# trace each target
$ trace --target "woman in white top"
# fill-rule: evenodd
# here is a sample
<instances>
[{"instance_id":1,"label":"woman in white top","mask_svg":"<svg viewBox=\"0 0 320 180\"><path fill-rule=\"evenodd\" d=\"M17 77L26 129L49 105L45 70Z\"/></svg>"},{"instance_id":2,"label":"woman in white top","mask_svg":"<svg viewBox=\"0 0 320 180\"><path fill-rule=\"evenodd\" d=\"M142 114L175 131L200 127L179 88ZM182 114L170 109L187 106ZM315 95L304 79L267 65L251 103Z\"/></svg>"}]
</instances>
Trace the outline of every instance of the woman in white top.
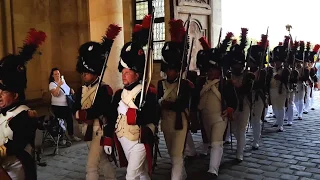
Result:
<instances>
[{"instance_id":1,"label":"woman in white top","mask_svg":"<svg viewBox=\"0 0 320 180\"><path fill-rule=\"evenodd\" d=\"M66 95L73 94L74 94L74 90L69 87L63 78L61 78L60 72L58 68L53 68L51 71L49 78L49 90L51 93L52 98L51 99L51 107L54 114L57 118L65 119L67 123L67 130L71 140L74 141L80 141L80 138L77 137L73 135L73 121L71 109L68 106L67 102Z\"/></svg>"}]
</instances>

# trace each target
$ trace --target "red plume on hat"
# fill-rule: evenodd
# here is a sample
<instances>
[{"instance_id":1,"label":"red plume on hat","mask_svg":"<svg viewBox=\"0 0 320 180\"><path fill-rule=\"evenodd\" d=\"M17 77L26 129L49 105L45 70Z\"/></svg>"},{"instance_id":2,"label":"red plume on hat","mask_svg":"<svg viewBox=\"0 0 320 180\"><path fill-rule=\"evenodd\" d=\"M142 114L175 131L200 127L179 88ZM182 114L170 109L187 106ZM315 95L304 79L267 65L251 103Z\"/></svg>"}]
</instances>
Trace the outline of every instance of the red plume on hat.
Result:
<instances>
[{"instance_id":1,"label":"red plume on hat","mask_svg":"<svg viewBox=\"0 0 320 180\"><path fill-rule=\"evenodd\" d=\"M282 46L283 44L283 42L279 42L278 45L278 46Z\"/></svg>"},{"instance_id":2,"label":"red plume on hat","mask_svg":"<svg viewBox=\"0 0 320 180\"><path fill-rule=\"evenodd\" d=\"M220 47L220 52L222 53L226 52L227 49L230 43L232 37L234 36L232 32L228 32L226 35L226 36L222 43Z\"/></svg>"},{"instance_id":3,"label":"red plume on hat","mask_svg":"<svg viewBox=\"0 0 320 180\"><path fill-rule=\"evenodd\" d=\"M102 42L101 44L103 48L105 51L110 53L111 47L114 40L119 34L122 29L123 28L119 26L114 24L110 24L106 31L105 35L102 38Z\"/></svg>"},{"instance_id":4,"label":"red plume on hat","mask_svg":"<svg viewBox=\"0 0 320 180\"><path fill-rule=\"evenodd\" d=\"M284 36L285 39L284 40L283 46L286 48L288 48L289 44L290 38L289 36Z\"/></svg>"},{"instance_id":5,"label":"red plume on hat","mask_svg":"<svg viewBox=\"0 0 320 180\"><path fill-rule=\"evenodd\" d=\"M25 63L31 59L32 59L33 54L35 53L37 49L45 40L47 36L46 35L43 31L37 31L36 29L32 28L29 31L27 36L25 40L24 39L24 44L19 53L19 55L25 62Z\"/></svg>"},{"instance_id":6,"label":"red plume on hat","mask_svg":"<svg viewBox=\"0 0 320 180\"><path fill-rule=\"evenodd\" d=\"M210 45L207 40L206 37L202 36L204 37L202 37L199 39L201 46L202 44L203 50L207 50L211 48Z\"/></svg>"},{"instance_id":7,"label":"red plume on hat","mask_svg":"<svg viewBox=\"0 0 320 180\"><path fill-rule=\"evenodd\" d=\"M136 24L133 29L132 40L133 43L142 47L146 45L147 45L148 41L149 31L151 23L151 15L147 15L143 18L142 23L143 24Z\"/></svg>"},{"instance_id":8,"label":"red plume on hat","mask_svg":"<svg viewBox=\"0 0 320 180\"><path fill-rule=\"evenodd\" d=\"M184 38L186 34L186 31L184 27L183 22L181 19L175 20L176 19L172 19L172 21L171 19L169 23L170 29L169 29L171 36L171 41L174 42L182 43Z\"/></svg>"},{"instance_id":9,"label":"red plume on hat","mask_svg":"<svg viewBox=\"0 0 320 180\"><path fill-rule=\"evenodd\" d=\"M264 48L268 47L269 45L268 36L264 34L261 35L261 40L259 45Z\"/></svg>"},{"instance_id":10,"label":"red plume on hat","mask_svg":"<svg viewBox=\"0 0 320 180\"><path fill-rule=\"evenodd\" d=\"M315 53L319 53L318 52L320 48L320 45L318 44L316 44L313 49L314 54Z\"/></svg>"},{"instance_id":11,"label":"red plume on hat","mask_svg":"<svg viewBox=\"0 0 320 180\"><path fill-rule=\"evenodd\" d=\"M133 34L134 33L138 32L144 29L150 29L151 17L151 15L146 15L142 21L142 24L136 24L133 30Z\"/></svg>"},{"instance_id":12,"label":"red plume on hat","mask_svg":"<svg viewBox=\"0 0 320 180\"><path fill-rule=\"evenodd\" d=\"M247 43L247 37L248 29L246 28L241 28L241 33L240 37L241 35L240 46L243 51L246 47Z\"/></svg>"}]
</instances>

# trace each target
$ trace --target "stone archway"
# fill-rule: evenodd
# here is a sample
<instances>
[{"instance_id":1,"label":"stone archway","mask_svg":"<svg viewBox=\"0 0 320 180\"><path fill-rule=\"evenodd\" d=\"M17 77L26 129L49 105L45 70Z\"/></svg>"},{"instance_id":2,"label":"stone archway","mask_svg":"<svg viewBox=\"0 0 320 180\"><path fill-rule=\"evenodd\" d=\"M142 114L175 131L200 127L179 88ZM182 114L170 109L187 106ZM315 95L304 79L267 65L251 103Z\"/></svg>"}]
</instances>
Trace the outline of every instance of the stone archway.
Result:
<instances>
[{"instance_id":1,"label":"stone archway","mask_svg":"<svg viewBox=\"0 0 320 180\"><path fill-rule=\"evenodd\" d=\"M199 40L202 36L206 36L206 30L202 28L201 22L196 19L191 19L189 32L190 42L190 48L192 48L191 61L190 66L190 70L194 70L197 69L196 64L196 58L198 51L202 49L202 47L199 41ZM194 40L193 47L191 47L192 40L194 37Z\"/></svg>"}]
</instances>

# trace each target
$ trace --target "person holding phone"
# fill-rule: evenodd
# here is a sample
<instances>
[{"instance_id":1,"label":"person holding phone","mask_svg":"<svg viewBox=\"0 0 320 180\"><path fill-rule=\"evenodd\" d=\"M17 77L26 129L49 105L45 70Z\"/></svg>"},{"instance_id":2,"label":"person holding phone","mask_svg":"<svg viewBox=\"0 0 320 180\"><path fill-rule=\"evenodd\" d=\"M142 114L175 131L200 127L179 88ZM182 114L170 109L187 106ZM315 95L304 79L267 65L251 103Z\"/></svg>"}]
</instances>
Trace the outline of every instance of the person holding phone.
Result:
<instances>
[{"instance_id":1,"label":"person holding phone","mask_svg":"<svg viewBox=\"0 0 320 180\"><path fill-rule=\"evenodd\" d=\"M74 90L69 87L65 80L63 76L62 77L58 68L52 68L49 78L49 89L51 93L51 108L54 114L57 118L65 119L67 124L67 129L69 137L71 141L80 141L81 139L75 136L74 135L73 124L72 111L68 106L67 102L66 95L73 94L74 94Z\"/></svg>"}]
</instances>

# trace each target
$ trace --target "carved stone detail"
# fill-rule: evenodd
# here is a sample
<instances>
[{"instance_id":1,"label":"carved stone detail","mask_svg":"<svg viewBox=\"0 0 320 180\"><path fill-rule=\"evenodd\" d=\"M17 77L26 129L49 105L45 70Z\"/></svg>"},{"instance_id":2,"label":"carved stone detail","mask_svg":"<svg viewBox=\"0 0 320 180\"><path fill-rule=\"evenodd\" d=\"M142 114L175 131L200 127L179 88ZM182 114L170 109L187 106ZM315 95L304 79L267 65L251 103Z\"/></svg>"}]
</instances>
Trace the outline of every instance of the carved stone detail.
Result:
<instances>
[{"instance_id":1,"label":"carved stone detail","mask_svg":"<svg viewBox=\"0 0 320 180\"><path fill-rule=\"evenodd\" d=\"M179 3L176 5L183 7L197 7L202 8L211 9L210 4L209 6L208 0L176 0L178 1L175 1Z\"/></svg>"},{"instance_id":2,"label":"carved stone detail","mask_svg":"<svg viewBox=\"0 0 320 180\"><path fill-rule=\"evenodd\" d=\"M189 35L190 39L190 46L191 44L192 38L194 38L194 44L192 48L193 49L192 52L190 68L190 70L194 70L197 69L196 64L196 59L198 51L203 48L202 47L201 44L200 44L198 39L202 37L202 36L206 36L206 30L202 28L202 27L201 23L197 20L192 20L190 23Z\"/></svg>"},{"instance_id":3,"label":"carved stone detail","mask_svg":"<svg viewBox=\"0 0 320 180\"><path fill-rule=\"evenodd\" d=\"M208 4L208 0L185 0L186 2L197 3L203 3Z\"/></svg>"}]
</instances>

